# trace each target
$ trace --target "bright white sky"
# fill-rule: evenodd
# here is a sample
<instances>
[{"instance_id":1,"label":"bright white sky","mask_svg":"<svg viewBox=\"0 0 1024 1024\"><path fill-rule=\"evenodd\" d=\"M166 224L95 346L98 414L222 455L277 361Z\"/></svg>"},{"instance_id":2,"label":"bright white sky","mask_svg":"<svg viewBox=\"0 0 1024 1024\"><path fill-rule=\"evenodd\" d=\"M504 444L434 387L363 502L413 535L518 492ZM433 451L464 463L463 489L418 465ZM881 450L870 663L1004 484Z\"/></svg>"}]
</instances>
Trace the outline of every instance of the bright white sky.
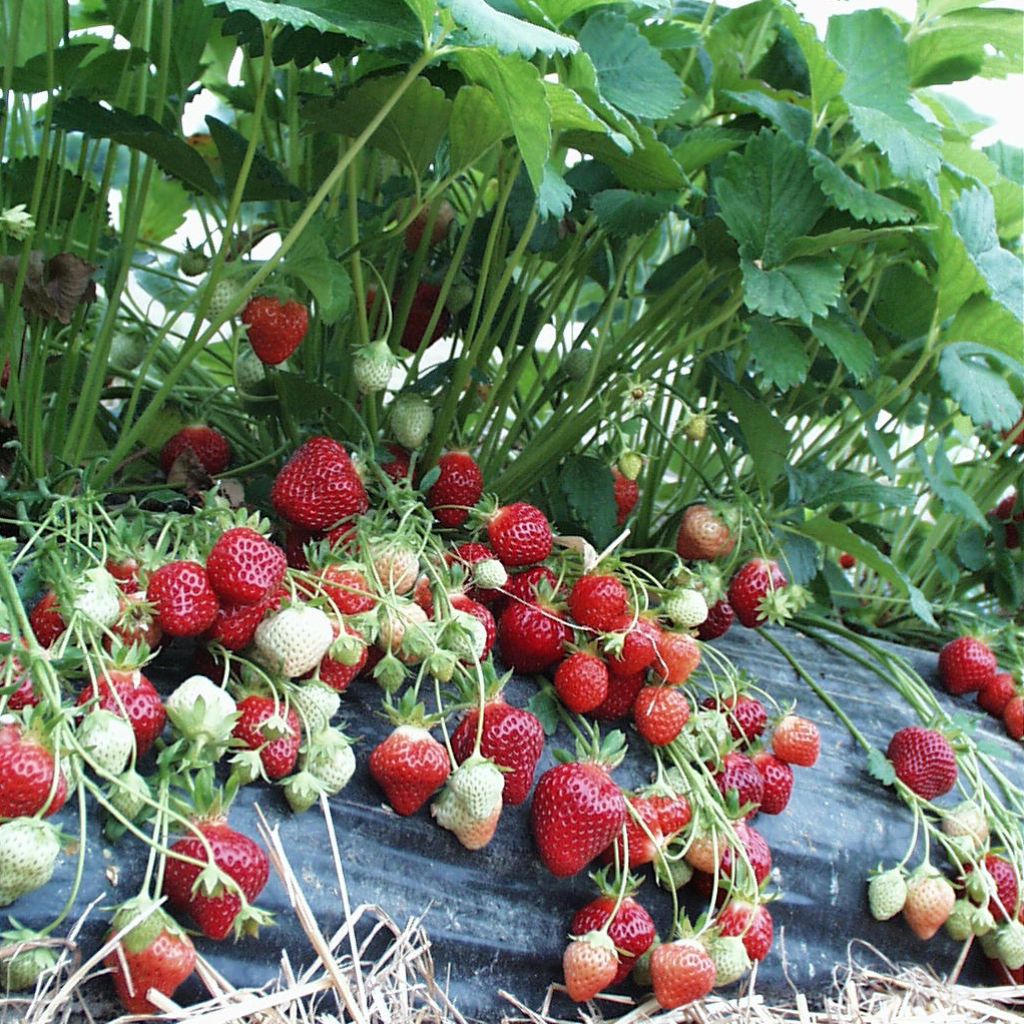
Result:
<instances>
[{"instance_id":1,"label":"bright white sky","mask_svg":"<svg viewBox=\"0 0 1024 1024\"><path fill-rule=\"evenodd\" d=\"M1021 112L1024 99L1024 73L1001 81L980 79L959 83L943 88L977 112L993 118L997 122L978 137L978 145L987 145L1000 140L1024 148L1024 117ZM881 3L876 0L794 0L794 5L806 19L817 27L819 35L823 35L829 18L835 14L850 13L857 10L883 8L891 10L904 19L912 20L917 6L916 0L887 0ZM999 0L988 5L1013 10L1024 10L1024 0ZM738 0L725 0L729 6L739 6Z\"/></svg>"}]
</instances>

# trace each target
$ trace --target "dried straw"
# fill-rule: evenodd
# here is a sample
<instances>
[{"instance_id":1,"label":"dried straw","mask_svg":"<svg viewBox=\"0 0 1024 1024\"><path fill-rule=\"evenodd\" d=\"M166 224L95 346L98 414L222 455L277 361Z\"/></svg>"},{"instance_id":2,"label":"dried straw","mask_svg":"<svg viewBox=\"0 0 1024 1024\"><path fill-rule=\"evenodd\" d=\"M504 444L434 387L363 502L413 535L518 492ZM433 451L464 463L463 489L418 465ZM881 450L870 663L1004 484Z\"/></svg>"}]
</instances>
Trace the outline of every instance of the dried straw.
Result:
<instances>
[{"instance_id":1,"label":"dried straw","mask_svg":"<svg viewBox=\"0 0 1024 1024\"><path fill-rule=\"evenodd\" d=\"M379 906L364 903L352 909L329 806L324 798L321 803L341 897L341 919L332 933L326 935L306 900L301 883L292 868L279 833L260 814L260 834L312 953L310 966L297 971L283 951L277 979L260 988L236 988L201 958L197 970L210 998L187 1008L154 991L149 998L163 1013L156 1019L198 1024L469 1024L437 981L422 916L399 926ZM835 968L833 991L813 1008L796 988L791 1002L771 1006L755 991L756 971L736 998L711 997L696 1006L663 1012L651 998L638 1005L629 997L609 995L576 1010L571 1018L553 1015L551 1005L561 986L552 985L541 1007L533 1010L507 991L498 993L510 1006L501 1024L972 1024L1022 1024L1024 985L979 989L956 984L920 966L898 967L870 945L851 942L846 963ZM0 1000L0 1024L91 1024L112 1019L86 1004L82 983L103 973L102 962L112 942L82 963L75 940L94 903L75 925L66 940L53 941L62 951L57 967L42 978L33 996ZM111 1024L123 1024L144 1018L122 1015Z\"/></svg>"}]
</instances>

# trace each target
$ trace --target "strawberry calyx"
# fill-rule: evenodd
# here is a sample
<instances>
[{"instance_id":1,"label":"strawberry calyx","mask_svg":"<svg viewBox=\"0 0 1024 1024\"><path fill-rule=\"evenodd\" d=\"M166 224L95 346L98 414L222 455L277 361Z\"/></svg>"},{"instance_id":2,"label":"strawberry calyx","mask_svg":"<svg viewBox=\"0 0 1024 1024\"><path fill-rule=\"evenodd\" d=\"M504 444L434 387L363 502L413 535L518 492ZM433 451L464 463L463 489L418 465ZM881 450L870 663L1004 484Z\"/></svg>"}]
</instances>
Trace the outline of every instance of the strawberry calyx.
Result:
<instances>
[{"instance_id":1,"label":"strawberry calyx","mask_svg":"<svg viewBox=\"0 0 1024 1024\"><path fill-rule=\"evenodd\" d=\"M634 896L638 892L644 881L643 876L628 874L624 879L622 868L612 864L608 864L589 874L600 896L617 901L621 891L623 901ZM630 805L627 799L627 806L632 806Z\"/></svg>"},{"instance_id":2,"label":"strawberry calyx","mask_svg":"<svg viewBox=\"0 0 1024 1024\"><path fill-rule=\"evenodd\" d=\"M129 953L138 953L149 948L164 931L177 935L185 934L184 929L153 899L144 893L123 902L117 907L112 918L111 928L114 933L124 931L119 941Z\"/></svg>"},{"instance_id":3,"label":"strawberry calyx","mask_svg":"<svg viewBox=\"0 0 1024 1024\"><path fill-rule=\"evenodd\" d=\"M390 695L386 696L382 706L384 716L396 727L406 726L423 729L428 731L442 722L443 716L438 713L428 713L425 705L417 700L417 692L413 689L403 694L396 704Z\"/></svg>"}]
</instances>

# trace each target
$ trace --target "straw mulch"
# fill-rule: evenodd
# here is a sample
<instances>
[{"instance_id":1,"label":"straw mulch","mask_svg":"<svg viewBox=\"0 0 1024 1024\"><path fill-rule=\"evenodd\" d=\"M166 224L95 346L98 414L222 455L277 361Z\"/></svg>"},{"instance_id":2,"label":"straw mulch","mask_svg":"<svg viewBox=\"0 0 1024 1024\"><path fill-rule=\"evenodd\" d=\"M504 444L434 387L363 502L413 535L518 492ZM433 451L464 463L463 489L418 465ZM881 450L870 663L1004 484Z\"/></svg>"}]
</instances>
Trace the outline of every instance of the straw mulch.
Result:
<instances>
[{"instance_id":1,"label":"straw mulch","mask_svg":"<svg viewBox=\"0 0 1024 1024\"><path fill-rule=\"evenodd\" d=\"M203 959L197 970L210 995L206 1001L186 1008L154 992L152 999L165 1013L158 1019L198 1024L477 1024L463 1015L446 995L444 981L436 977L428 937L420 918L399 927L380 906L365 904L352 908L327 801L322 804L342 901L343 924L326 936L310 909L276 830L262 820L261 835L311 949L310 965L301 969L282 953L279 978L259 989L237 989ZM787 1005L770 1005L757 993L755 976L739 998L709 998L697 1007L662 1012L652 999L638 1005L627 997L609 995L569 1018L552 1015L549 1004L558 987L553 985L543 1006L533 1010L505 991L498 994L509 1004L500 1024L824 1024L975 1024L1024 1022L1024 986L977 989L951 983L918 966L899 968L866 944L851 944L849 962L836 968L832 993L812 1006L798 991ZM74 938L90 908L65 940L53 940L63 950L57 969L43 978L32 997L0 999L0 1024L119 1024L142 1019L98 1011L82 984L103 972L102 962L114 940L83 961Z\"/></svg>"}]
</instances>

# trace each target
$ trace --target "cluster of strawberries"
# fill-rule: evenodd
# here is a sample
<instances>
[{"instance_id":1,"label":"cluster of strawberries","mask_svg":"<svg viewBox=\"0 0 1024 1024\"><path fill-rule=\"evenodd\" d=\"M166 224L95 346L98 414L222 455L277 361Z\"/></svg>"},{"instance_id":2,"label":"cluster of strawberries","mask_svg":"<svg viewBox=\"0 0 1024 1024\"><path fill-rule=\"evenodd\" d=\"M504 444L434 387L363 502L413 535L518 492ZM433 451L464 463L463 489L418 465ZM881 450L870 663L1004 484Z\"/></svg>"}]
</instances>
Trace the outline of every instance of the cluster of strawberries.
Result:
<instances>
[{"instance_id":1,"label":"cluster of strawberries","mask_svg":"<svg viewBox=\"0 0 1024 1024\"><path fill-rule=\"evenodd\" d=\"M357 767L350 740L333 724L344 692L359 675L377 682L394 729L369 755L368 769L396 813L409 816L425 808L468 849L480 849L495 835L503 806L528 801L548 729L560 718L579 736L577 758L545 771L533 791L530 819L539 859L555 876L567 877L603 860L600 895L573 918L564 967L569 995L584 1000L629 976L651 983L661 1006L678 1007L739 978L772 947L772 924L766 892L772 854L750 818L784 811L793 788L793 767L814 765L821 743L814 724L780 709L768 740L769 710L719 652L714 659L713 686L699 698L690 679L703 661L701 639L719 635L735 620L752 627L789 614L792 589L774 561L745 562L718 596L704 573L681 569L663 586L613 554L600 563L584 544L556 536L543 511L523 501L499 507L483 500L483 477L469 453L449 452L415 487L415 458L395 446L381 463L358 466L338 441L317 436L299 447L277 475L269 497L285 528L280 547L267 537L267 523L214 506L198 510L171 546L112 552L103 565L57 583L28 616L38 644L60 659L69 646L86 652L87 684L76 698L84 714L60 741L37 724L62 701L61 682L30 645L6 658L7 709L21 716L0 738L2 814L41 832L74 785L84 785L122 830L167 817L167 791L186 781L191 811L173 822L182 835L162 854L161 889L127 902L115 913L112 928L123 935L109 963L126 1008L147 1011L146 987L127 987L125 971L170 995L191 969L189 935L153 902L158 895L211 939L252 932L269 918L254 905L269 875L260 845L227 825L232 787L261 778L278 785L296 812L343 789ZM679 914L673 935L659 944L631 873L649 864L672 897L687 882L711 904L697 928ZM702 504L686 510L676 550L690 564L711 561L734 551L733 531L719 514ZM196 640L200 671L163 700L141 670L149 653L175 637ZM611 775L626 753L621 731L599 737L597 724L628 719L657 765L651 786L624 793ZM506 702L491 656L494 648L509 670L545 677L532 711ZM51 831L43 837L53 856L20 889L4 887L2 840L18 831L13 820L0 827L0 892L16 897L47 882L58 854ZM191 435L172 444L171 465L186 449L203 462L226 449ZM25 747L32 747L34 798L17 804L14 799ZM230 772L225 794L216 794L207 776L224 760ZM435 679L450 696L430 713L419 693L433 693ZM430 731L455 713L448 747ZM138 760L155 751L157 774L145 778Z\"/></svg>"},{"instance_id":2,"label":"cluster of strawberries","mask_svg":"<svg viewBox=\"0 0 1024 1024\"><path fill-rule=\"evenodd\" d=\"M1009 671L1000 671L995 653L984 640L965 634L947 643L940 652L939 665L940 681L947 692L957 697L976 692L978 706L1003 723L1007 735L1016 740L1024 739L1024 692L1019 681Z\"/></svg>"}]
</instances>

